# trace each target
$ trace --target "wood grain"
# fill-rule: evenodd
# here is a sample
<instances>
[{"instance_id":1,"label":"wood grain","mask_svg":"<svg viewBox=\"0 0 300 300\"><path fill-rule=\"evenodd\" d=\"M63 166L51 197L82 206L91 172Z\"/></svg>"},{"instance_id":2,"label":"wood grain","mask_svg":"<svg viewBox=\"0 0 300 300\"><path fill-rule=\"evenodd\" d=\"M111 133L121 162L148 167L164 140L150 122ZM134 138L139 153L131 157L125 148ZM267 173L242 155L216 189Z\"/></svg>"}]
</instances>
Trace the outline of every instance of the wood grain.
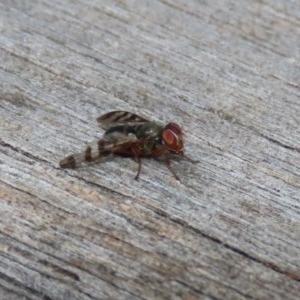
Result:
<instances>
[{"instance_id":1,"label":"wood grain","mask_svg":"<svg viewBox=\"0 0 300 300\"><path fill-rule=\"evenodd\" d=\"M224 0L202 1L191 0L117 1L4 1L0 3L0 222L0 299L185 299L300 299L300 91L299 86L300 70L300 4L296 1L234 1ZM186 142L186 154L200 162L175 161L172 165L183 181L179 184L160 161L144 160L139 182L133 180L137 166L131 159L118 158L72 170L64 170L58 167L59 160L84 148L85 144L99 138L104 133L96 124L97 116L112 110L128 110L160 122L176 121L184 127Z\"/></svg>"}]
</instances>

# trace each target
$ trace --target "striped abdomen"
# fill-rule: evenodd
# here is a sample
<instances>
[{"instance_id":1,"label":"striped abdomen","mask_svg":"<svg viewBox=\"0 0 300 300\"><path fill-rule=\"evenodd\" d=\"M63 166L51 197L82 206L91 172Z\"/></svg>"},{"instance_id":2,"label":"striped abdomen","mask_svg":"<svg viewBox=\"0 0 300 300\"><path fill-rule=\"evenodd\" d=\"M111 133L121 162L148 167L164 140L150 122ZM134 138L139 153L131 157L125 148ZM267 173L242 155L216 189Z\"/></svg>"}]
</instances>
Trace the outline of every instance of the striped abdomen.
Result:
<instances>
[{"instance_id":1,"label":"striped abdomen","mask_svg":"<svg viewBox=\"0 0 300 300\"><path fill-rule=\"evenodd\" d=\"M83 162L90 162L95 161L101 158L101 157L105 157L111 154L111 149L114 145L112 143L103 139L101 139L96 143L97 142L87 145L86 149L83 152L67 156L67 157L60 161L60 167L63 168L75 168Z\"/></svg>"}]
</instances>

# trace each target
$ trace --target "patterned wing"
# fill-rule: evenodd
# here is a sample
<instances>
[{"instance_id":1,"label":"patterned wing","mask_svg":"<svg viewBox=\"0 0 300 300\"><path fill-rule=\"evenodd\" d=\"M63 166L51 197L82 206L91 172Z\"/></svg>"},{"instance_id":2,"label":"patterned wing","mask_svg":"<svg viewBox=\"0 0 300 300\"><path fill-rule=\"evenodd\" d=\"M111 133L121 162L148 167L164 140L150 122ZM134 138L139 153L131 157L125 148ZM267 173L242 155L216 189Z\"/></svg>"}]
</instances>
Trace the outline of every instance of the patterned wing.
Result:
<instances>
[{"instance_id":1,"label":"patterned wing","mask_svg":"<svg viewBox=\"0 0 300 300\"><path fill-rule=\"evenodd\" d=\"M100 127L106 130L112 127L124 125L134 125L141 124L146 122L150 122L148 120L137 115L136 114L125 111L113 111L108 113L107 113L97 118L97 122L99 123Z\"/></svg>"}]
</instances>

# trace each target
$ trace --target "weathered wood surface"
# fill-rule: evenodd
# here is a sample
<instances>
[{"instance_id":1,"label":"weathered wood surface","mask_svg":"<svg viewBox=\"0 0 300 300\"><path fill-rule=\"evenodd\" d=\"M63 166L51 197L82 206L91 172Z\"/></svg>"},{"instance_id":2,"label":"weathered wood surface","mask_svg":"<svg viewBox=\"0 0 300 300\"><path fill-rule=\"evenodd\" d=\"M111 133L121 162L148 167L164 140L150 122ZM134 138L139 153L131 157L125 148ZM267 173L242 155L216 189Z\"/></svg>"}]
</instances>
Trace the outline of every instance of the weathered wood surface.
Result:
<instances>
[{"instance_id":1,"label":"weathered wood surface","mask_svg":"<svg viewBox=\"0 0 300 300\"><path fill-rule=\"evenodd\" d=\"M153 0L145 1L4 1L0 2L0 173L0 299L299 299L300 291L300 72L300 1L273 0L259 1L180 1ZM183 124L186 134L186 153L201 162L195 166L185 161L172 163L182 180L180 184L173 178L164 165L152 160L144 161L140 182L133 181L137 166L131 159L118 159L74 170L63 170L58 167L58 160L83 148L84 144L103 135L95 120L102 113L117 109L125 109L162 122L170 120Z\"/></svg>"}]
</instances>

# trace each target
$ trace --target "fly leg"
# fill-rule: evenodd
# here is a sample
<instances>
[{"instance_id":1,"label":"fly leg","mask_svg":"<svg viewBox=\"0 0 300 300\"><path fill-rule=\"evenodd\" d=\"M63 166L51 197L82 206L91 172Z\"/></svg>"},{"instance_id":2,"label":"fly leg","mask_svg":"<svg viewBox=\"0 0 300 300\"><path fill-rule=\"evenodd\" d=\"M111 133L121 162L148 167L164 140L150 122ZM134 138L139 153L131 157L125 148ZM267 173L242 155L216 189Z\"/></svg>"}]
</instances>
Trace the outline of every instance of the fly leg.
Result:
<instances>
[{"instance_id":1,"label":"fly leg","mask_svg":"<svg viewBox=\"0 0 300 300\"><path fill-rule=\"evenodd\" d=\"M138 165L138 170L136 175L134 179L138 181L139 180L139 176L141 169L141 160L139 156L136 157Z\"/></svg>"},{"instance_id":2,"label":"fly leg","mask_svg":"<svg viewBox=\"0 0 300 300\"><path fill-rule=\"evenodd\" d=\"M134 179L138 181L139 179L139 175L141 171L141 165L142 165L140 156L137 154L135 150L132 150L133 155L134 153L134 158L133 156L134 160L138 163L138 168L137 173Z\"/></svg>"},{"instance_id":3,"label":"fly leg","mask_svg":"<svg viewBox=\"0 0 300 300\"><path fill-rule=\"evenodd\" d=\"M180 181L180 179L175 172L171 166L170 159L170 158L168 154L165 154L165 162L167 167L172 174L175 178L176 180Z\"/></svg>"}]
</instances>

